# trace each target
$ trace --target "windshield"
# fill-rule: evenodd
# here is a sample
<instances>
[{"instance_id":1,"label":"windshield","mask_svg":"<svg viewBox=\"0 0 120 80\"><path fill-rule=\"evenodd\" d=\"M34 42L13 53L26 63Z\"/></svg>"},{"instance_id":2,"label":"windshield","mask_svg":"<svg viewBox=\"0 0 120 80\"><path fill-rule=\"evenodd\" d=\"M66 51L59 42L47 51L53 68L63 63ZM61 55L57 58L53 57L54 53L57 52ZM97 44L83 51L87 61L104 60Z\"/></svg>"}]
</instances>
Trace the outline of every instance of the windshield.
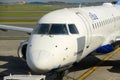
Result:
<instances>
[{"instance_id":1,"label":"windshield","mask_svg":"<svg viewBox=\"0 0 120 80\"><path fill-rule=\"evenodd\" d=\"M33 33L36 34L51 34L55 35L64 34L68 34L68 30L67 29L66 24L39 24L35 29Z\"/></svg>"}]
</instances>

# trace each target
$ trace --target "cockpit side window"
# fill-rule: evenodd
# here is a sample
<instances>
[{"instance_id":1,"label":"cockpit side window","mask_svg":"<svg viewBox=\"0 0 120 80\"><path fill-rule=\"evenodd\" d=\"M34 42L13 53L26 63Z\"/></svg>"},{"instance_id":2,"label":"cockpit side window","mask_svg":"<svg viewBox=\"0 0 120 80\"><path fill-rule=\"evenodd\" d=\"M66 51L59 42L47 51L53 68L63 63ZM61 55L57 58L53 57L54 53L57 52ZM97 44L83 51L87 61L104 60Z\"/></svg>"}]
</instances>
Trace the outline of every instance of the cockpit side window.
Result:
<instances>
[{"instance_id":1,"label":"cockpit side window","mask_svg":"<svg viewBox=\"0 0 120 80\"><path fill-rule=\"evenodd\" d=\"M47 34L49 30L50 24L37 24L39 25L35 28L34 33L35 34Z\"/></svg>"},{"instance_id":2,"label":"cockpit side window","mask_svg":"<svg viewBox=\"0 0 120 80\"><path fill-rule=\"evenodd\" d=\"M79 34L79 33L75 25L76 24L68 24L69 30L71 34Z\"/></svg>"}]
</instances>

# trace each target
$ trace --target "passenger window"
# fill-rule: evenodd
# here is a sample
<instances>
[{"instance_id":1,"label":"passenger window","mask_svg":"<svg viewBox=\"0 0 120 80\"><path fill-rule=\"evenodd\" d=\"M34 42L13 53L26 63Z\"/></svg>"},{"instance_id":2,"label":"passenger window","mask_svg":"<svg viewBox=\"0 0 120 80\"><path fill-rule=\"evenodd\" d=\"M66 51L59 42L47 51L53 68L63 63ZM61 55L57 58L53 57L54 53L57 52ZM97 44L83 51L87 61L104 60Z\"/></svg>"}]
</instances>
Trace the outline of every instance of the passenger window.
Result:
<instances>
[{"instance_id":1,"label":"passenger window","mask_svg":"<svg viewBox=\"0 0 120 80\"><path fill-rule=\"evenodd\" d=\"M95 29L94 24L92 24L93 28L94 29Z\"/></svg>"},{"instance_id":2,"label":"passenger window","mask_svg":"<svg viewBox=\"0 0 120 80\"><path fill-rule=\"evenodd\" d=\"M79 33L75 25L73 24L68 24L69 30L71 34L79 34Z\"/></svg>"}]
</instances>

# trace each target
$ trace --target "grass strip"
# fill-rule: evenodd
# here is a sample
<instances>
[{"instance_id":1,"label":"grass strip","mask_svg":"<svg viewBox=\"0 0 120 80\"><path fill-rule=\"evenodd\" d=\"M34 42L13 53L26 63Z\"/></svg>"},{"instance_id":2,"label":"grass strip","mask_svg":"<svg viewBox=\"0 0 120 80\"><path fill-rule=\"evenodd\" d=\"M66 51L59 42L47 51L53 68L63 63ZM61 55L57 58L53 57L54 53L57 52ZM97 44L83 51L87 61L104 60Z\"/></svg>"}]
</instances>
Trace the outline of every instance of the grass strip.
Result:
<instances>
[{"instance_id":1,"label":"grass strip","mask_svg":"<svg viewBox=\"0 0 120 80\"><path fill-rule=\"evenodd\" d=\"M11 12L11 10L15 11L13 10L17 11L15 10L19 11L17 10L21 11L19 10L23 11L27 11L31 10L36 11L38 10L43 11L49 11L59 9L57 6L47 5L41 5L33 4L19 5L14 4L10 5L4 4L6 5L0 5L0 10L10 10Z\"/></svg>"},{"instance_id":2,"label":"grass strip","mask_svg":"<svg viewBox=\"0 0 120 80\"><path fill-rule=\"evenodd\" d=\"M0 20L0 22L37 22L39 20Z\"/></svg>"},{"instance_id":3,"label":"grass strip","mask_svg":"<svg viewBox=\"0 0 120 80\"><path fill-rule=\"evenodd\" d=\"M49 12L10 12L8 13L4 12L0 12L0 17L13 17L11 16L15 17L19 17L17 16L22 17L27 16L27 17L31 16L34 17L39 16L39 17L44 15L48 13Z\"/></svg>"}]
</instances>

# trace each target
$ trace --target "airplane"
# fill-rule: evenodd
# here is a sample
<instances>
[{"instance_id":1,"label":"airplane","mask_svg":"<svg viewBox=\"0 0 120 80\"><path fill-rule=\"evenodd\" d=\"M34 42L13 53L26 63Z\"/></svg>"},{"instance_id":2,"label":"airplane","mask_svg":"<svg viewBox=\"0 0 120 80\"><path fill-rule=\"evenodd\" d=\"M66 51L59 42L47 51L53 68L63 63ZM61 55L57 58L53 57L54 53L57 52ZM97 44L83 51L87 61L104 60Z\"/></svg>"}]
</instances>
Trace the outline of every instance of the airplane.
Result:
<instances>
[{"instance_id":1,"label":"airplane","mask_svg":"<svg viewBox=\"0 0 120 80\"><path fill-rule=\"evenodd\" d=\"M14 30L21 31L29 33L31 33L30 38L24 42L21 43L19 47L18 52L19 57L25 60L30 68L32 70L39 73L46 73L51 71L58 70L64 68L66 68L74 64L79 62L84 58L89 55L92 51L96 51L97 53L101 53L105 54L110 52L114 50L115 49L115 45L113 44L120 42L120 0L118 0L117 4L107 3L103 3L103 5L97 6L84 7L74 8L66 8L54 11L51 12L45 15L38 21L37 25L34 29L30 28L25 28L21 27L4 25L0 25L0 30Z\"/></svg>"}]
</instances>

